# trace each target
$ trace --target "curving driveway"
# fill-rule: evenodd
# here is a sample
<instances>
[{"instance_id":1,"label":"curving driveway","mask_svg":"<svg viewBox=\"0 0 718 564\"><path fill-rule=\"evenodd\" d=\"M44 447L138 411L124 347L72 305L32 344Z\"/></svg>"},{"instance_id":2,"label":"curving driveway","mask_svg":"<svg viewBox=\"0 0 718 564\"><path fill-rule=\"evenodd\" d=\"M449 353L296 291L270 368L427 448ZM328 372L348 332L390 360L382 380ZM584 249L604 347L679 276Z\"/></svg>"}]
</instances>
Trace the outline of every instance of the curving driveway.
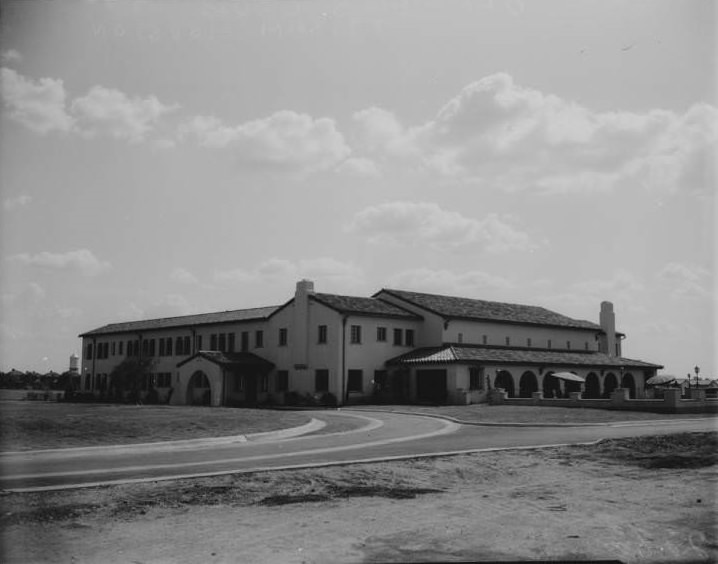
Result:
<instances>
[{"instance_id":1,"label":"curving driveway","mask_svg":"<svg viewBox=\"0 0 718 564\"><path fill-rule=\"evenodd\" d=\"M272 469L309 467L452 454L509 448L536 448L542 446L586 443L601 439L641 435L716 430L716 418L622 423L575 427L534 427L462 425L452 421L427 416L379 412L346 410L336 412L320 411L310 413L315 420L311 425L297 431L302 436L292 436L292 431L265 435L156 444L64 449L0 454L0 489L7 491L36 491L83 487L137 481L151 481L247 472ZM347 418L358 428L350 431L332 432L333 428L346 428Z\"/></svg>"}]
</instances>

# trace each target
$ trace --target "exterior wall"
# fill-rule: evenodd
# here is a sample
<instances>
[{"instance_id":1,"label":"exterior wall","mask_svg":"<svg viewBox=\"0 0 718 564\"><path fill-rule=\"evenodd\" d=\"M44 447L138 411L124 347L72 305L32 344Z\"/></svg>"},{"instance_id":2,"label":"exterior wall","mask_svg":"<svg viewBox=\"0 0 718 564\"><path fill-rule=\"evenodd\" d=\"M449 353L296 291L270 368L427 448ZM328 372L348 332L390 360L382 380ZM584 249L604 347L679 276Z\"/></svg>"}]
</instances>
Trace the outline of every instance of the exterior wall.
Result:
<instances>
[{"instance_id":1,"label":"exterior wall","mask_svg":"<svg viewBox=\"0 0 718 564\"><path fill-rule=\"evenodd\" d=\"M420 326L417 334L417 347L434 346L440 345L443 341L444 319L440 316L422 309L386 293L382 292L376 296L383 300L423 317L423 322L420 322Z\"/></svg>"},{"instance_id":2,"label":"exterior wall","mask_svg":"<svg viewBox=\"0 0 718 564\"><path fill-rule=\"evenodd\" d=\"M178 373L178 380L175 393L173 394L171 403L174 405L184 405L192 403L192 398L188 397L190 380L197 371L202 371L206 375L210 385L210 406L218 406L222 405L223 394L224 390L224 372L220 366L209 362L200 357L191 360L179 368Z\"/></svg>"},{"instance_id":3,"label":"exterior wall","mask_svg":"<svg viewBox=\"0 0 718 564\"><path fill-rule=\"evenodd\" d=\"M543 349L548 348L559 350L582 350L598 351L597 331L566 328L556 328L526 325L519 325L503 323L462 320L451 320L446 329L442 333L442 342L455 343L502 346L506 346L506 338L510 338L510 347L528 347L528 339L532 339L530 347ZM486 343L483 342L486 335Z\"/></svg>"}]
</instances>

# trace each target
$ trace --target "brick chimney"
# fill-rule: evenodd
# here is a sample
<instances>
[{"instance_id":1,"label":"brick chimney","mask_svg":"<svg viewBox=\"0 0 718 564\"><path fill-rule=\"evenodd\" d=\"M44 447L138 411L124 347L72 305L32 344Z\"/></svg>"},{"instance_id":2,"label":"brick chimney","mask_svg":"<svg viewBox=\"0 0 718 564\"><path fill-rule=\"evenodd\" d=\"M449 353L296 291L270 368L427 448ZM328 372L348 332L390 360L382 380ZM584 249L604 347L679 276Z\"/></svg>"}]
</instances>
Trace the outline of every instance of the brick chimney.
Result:
<instances>
[{"instance_id":1,"label":"brick chimney","mask_svg":"<svg viewBox=\"0 0 718 564\"><path fill-rule=\"evenodd\" d=\"M615 315L612 302L604 301L601 305L599 323L604 333L599 337L599 350L611 357L616 357L616 342Z\"/></svg>"},{"instance_id":2,"label":"brick chimney","mask_svg":"<svg viewBox=\"0 0 718 564\"><path fill-rule=\"evenodd\" d=\"M296 365L307 365L309 353L309 337L311 329L309 326L309 303L310 295L314 294L314 281L304 279L297 282L294 301L294 307L292 345L292 351L293 363Z\"/></svg>"}]
</instances>

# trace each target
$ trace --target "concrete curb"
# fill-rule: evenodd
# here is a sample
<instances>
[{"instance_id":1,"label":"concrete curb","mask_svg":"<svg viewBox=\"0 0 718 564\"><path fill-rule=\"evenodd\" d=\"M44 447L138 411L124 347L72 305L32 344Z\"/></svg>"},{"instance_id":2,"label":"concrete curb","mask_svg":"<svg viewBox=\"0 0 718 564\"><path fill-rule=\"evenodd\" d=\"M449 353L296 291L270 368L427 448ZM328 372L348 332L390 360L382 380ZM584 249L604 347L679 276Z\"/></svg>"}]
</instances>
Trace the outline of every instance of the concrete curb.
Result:
<instances>
[{"instance_id":1,"label":"concrete curb","mask_svg":"<svg viewBox=\"0 0 718 564\"><path fill-rule=\"evenodd\" d=\"M555 427L590 427L613 426L642 425L656 423L689 421L693 421L709 419L718 419L714 417L683 419L630 420L607 422L585 423L514 423L486 422L468 421L441 414L420 413L418 412L374 409L358 407L359 408L346 407L343 409L364 412L393 413L403 415L414 415L442 419L463 425L476 426L499 427L544 427L548 428Z\"/></svg>"},{"instance_id":2,"label":"concrete curb","mask_svg":"<svg viewBox=\"0 0 718 564\"><path fill-rule=\"evenodd\" d=\"M326 426L325 422L312 418L309 422L300 426L272 431L221 437L192 439L119 445L79 447L4 452L0 452L0 457L11 456L68 456L92 453L122 453L135 450L169 450L199 448L221 445L277 440L299 436L319 430Z\"/></svg>"}]
</instances>

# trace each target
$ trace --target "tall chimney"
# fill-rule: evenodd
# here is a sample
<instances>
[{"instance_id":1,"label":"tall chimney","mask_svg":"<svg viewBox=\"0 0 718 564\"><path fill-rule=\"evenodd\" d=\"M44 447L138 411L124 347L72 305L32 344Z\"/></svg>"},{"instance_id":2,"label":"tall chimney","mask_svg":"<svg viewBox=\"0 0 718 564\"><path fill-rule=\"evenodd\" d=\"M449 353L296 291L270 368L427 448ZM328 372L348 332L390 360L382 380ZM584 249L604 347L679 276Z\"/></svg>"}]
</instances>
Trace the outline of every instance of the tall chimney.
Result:
<instances>
[{"instance_id":1,"label":"tall chimney","mask_svg":"<svg viewBox=\"0 0 718 564\"><path fill-rule=\"evenodd\" d=\"M314 294L314 281L304 279L297 282L296 287L294 303L293 331L292 340L292 351L293 361L295 365L304 366L308 365L309 339L310 330L309 323L309 299L310 295Z\"/></svg>"},{"instance_id":2,"label":"tall chimney","mask_svg":"<svg viewBox=\"0 0 718 564\"><path fill-rule=\"evenodd\" d=\"M604 300L601 304L600 317L600 325L604 333L600 338L600 351L606 353L609 357L616 357L616 341L615 316L612 303Z\"/></svg>"}]
</instances>

